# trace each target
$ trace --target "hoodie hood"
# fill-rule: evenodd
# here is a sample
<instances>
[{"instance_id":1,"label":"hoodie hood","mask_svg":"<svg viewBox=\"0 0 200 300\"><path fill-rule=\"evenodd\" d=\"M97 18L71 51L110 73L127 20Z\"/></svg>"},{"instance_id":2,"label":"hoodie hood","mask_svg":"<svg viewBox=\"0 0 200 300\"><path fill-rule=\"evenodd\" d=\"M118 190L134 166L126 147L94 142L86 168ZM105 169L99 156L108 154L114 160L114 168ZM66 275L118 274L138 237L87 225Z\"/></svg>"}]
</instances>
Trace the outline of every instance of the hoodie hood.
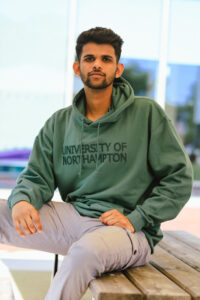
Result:
<instances>
[{"instance_id":1,"label":"hoodie hood","mask_svg":"<svg viewBox=\"0 0 200 300\"><path fill-rule=\"evenodd\" d=\"M73 104L72 103L74 116L75 118L81 126L86 125L93 127L98 127L98 123L99 124L111 123L116 122L119 117L120 114L130 105L134 102L134 93L132 88L128 82L122 77L121 77L114 80L112 95L112 109L103 116L94 122L90 120L85 117L85 111L86 101L84 89L81 89L77 95L74 97Z\"/></svg>"},{"instance_id":2,"label":"hoodie hood","mask_svg":"<svg viewBox=\"0 0 200 300\"><path fill-rule=\"evenodd\" d=\"M110 110L104 115L100 118L94 122L85 117L85 113L86 101L84 89L80 90L80 91L75 97L72 104L74 117L78 123L81 128L80 138L81 150L81 156L80 163L79 176L83 175L82 174L82 154L83 136L83 132L92 127L97 128L96 137L96 146L98 150L97 157L99 156L99 146L100 126L104 126L106 124L111 123L115 123L118 119L123 111L134 102L134 93L132 88L128 82L123 78L121 77L114 80L112 94L112 109ZM98 166L98 158L96 161L96 171Z\"/></svg>"}]
</instances>

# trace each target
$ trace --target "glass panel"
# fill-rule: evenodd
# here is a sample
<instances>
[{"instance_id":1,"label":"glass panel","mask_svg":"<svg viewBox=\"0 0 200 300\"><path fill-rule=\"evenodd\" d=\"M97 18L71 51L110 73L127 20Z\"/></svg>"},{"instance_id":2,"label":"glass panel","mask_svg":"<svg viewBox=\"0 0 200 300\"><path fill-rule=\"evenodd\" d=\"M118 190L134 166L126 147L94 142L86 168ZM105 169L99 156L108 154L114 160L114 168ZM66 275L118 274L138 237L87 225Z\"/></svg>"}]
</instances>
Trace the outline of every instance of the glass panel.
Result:
<instances>
[{"instance_id":1,"label":"glass panel","mask_svg":"<svg viewBox=\"0 0 200 300\"><path fill-rule=\"evenodd\" d=\"M200 190L200 53L200 1L182 0L173 0L171 3L170 26L168 68L168 72L166 92L166 110L170 117L172 119L190 157L194 168L194 177L195 181L193 194L199 194Z\"/></svg>"},{"instance_id":2,"label":"glass panel","mask_svg":"<svg viewBox=\"0 0 200 300\"><path fill-rule=\"evenodd\" d=\"M61 0L57 1L53 0L34 1L26 0L2 0L0 10L0 105L0 187L12 187L18 174L26 164L30 153L34 138L46 120L53 113L64 105L64 95L66 52L67 36L68 4L68 0Z\"/></svg>"},{"instance_id":3,"label":"glass panel","mask_svg":"<svg viewBox=\"0 0 200 300\"><path fill-rule=\"evenodd\" d=\"M148 97L154 98L155 96L155 85L158 65L158 61L154 60L133 59L129 58L122 58L120 62L124 63L125 68L124 70L123 77L128 80L134 90L135 95L147 96Z\"/></svg>"}]
</instances>

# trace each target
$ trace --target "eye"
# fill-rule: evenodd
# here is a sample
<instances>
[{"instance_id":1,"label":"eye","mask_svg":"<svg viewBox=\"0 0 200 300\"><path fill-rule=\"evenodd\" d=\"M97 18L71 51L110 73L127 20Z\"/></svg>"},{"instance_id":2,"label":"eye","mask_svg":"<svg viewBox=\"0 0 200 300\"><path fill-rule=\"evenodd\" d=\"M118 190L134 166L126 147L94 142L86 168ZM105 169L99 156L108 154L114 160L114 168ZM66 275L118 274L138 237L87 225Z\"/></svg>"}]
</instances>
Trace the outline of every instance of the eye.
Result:
<instances>
[{"instance_id":1,"label":"eye","mask_svg":"<svg viewBox=\"0 0 200 300\"><path fill-rule=\"evenodd\" d=\"M87 57L86 56L85 61L89 62L94 60L94 58L92 57Z\"/></svg>"},{"instance_id":2,"label":"eye","mask_svg":"<svg viewBox=\"0 0 200 300\"><path fill-rule=\"evenodd\" d=\"M112 61L110 60L112 59L106 56L104 58L103 56L103 61L108 62Z\"/></svg>"}]
</instances>

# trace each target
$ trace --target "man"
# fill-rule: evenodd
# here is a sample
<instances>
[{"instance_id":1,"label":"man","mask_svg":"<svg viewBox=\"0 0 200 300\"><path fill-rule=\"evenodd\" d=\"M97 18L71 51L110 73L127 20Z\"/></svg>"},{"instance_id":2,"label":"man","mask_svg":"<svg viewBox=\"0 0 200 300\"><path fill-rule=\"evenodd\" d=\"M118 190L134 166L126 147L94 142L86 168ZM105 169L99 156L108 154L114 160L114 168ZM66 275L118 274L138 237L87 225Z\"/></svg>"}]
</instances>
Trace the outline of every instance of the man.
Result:
<instances>
[{"instance_id":1,"label":"man","mask_svg":"<svg viewBox=\"0 0 200 300\"><path fill-rule=\"evenodd\" d=\"M1 201L1 211L0 224L1 242L14 245L62 254L65 256L62 264L58 271L46 296L46 300L77 300L81 298L91 280L106 272L142 265L148 262L156 244L162 239L161 222L174 218L190 197L192 182L192 169L189 159L179 138L170 120L156 102L148 98L136 97L128 82L121 77L124 67L119 61L123 40L110 29L97 27L84 32L78 37L76 49L78 59L73 66L75 74L81 77L84 87L75 97L72 106L58 111L49 118L35 140L28 166L18 178L17 183L8 200L8 204L12 218L4 200ZM58 187L63 203L50 202L54 191Z\"/></svg>"}]
</instances>

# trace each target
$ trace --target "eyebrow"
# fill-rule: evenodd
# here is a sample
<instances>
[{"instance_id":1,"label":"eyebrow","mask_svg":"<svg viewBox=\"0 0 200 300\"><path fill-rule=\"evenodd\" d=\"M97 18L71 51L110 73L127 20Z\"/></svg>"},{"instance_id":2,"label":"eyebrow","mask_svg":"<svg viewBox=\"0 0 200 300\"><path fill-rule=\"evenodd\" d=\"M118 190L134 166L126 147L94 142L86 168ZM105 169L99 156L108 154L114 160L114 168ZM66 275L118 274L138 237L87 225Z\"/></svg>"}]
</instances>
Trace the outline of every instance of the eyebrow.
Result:
<instances>
[{"instance_id":1,"label":"eyebrow","mask_svg":"<svg viewBox=\"0 0 200 300\"><path fill-rule=\"evenodd\" d=\"M95 56L91 54L87 54L83 56L83 58L87 57L91 57Z\"/></svg>"},{"instance_id":2,"label":"eyebrow","mask_svg":"<svg viewBox=\"0 0 200 300\"><path fill-rule=\"evenodd\" d=\"M109 55L103 55L101 56L106 57L112 59L113 59L113 57Z\"/></svg>"},{"instance_id":3,"label":"eyebrow","mask_svg":"<svg viewBox=\"0 0 200 300\"><path fill-rule=\"evenodd\" d=\"M85 54L83 58L91 57L95 57L94 56L93 54L86 54L86 56ZM113 59L113 57L107 54L103 54L102 57L106 57L112 59Z\"/></svg>"}]
</instances>

